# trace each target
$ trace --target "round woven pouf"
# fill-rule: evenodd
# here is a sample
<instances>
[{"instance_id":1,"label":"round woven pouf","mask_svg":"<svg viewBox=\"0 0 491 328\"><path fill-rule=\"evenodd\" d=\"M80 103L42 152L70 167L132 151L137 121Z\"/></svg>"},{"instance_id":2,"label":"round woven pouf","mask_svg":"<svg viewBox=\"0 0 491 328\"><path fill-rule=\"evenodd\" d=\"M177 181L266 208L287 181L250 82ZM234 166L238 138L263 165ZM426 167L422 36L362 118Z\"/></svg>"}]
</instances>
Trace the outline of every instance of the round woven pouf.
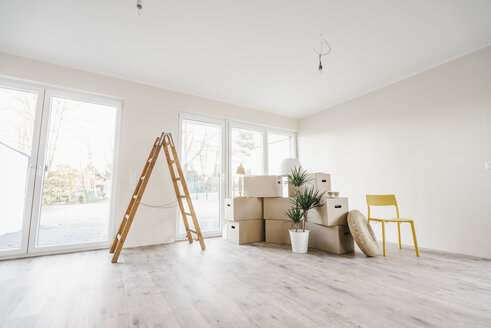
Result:
<instances>
[{"instance_id":1,"label":"round woven pouf","mask_svg":"<svg viewBox=\"0 0 491 328\"><path fill-rule=\"evenodd\" d=\"M356 243L361 250L364 254L370 257L376 256L379 254L379 250L376 238L372 229L368 221L364 215L360 211L356 210L351 210L348 215L348 223L350 231Z\"/></svg>"}]
</instances>

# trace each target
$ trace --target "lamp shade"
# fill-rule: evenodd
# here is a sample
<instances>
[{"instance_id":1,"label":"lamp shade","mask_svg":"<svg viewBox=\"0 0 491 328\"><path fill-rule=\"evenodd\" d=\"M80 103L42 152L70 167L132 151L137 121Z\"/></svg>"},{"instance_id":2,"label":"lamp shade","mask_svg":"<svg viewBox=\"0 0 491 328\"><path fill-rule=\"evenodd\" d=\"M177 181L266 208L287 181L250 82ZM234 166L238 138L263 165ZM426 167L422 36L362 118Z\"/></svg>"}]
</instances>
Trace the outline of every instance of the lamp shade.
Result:
<instances>
[{"instance_id":1,"label":"lamp shade","mask_svg":"<svg viewBox=\"0 0 491 328\"><path fill-rule=\"evenodd\" d=\"M237 168L236 173L236 174L240 174L245 175L245 170L241 163L239 167Z\"/></svg>"},{"instance_id":2,"label":"lamp shade","mask_svg":"<svg viewBox=\"0 0 491 328\"><path fill-rule=\"evenodd\" d=\"M281 170L283 175L284 175L288 174L291 170L292 169L296 167L300 167L301 165L299 161L295 158L286 158L288 159L284 159L281 164Z\"/></svg>"}]
</instances>

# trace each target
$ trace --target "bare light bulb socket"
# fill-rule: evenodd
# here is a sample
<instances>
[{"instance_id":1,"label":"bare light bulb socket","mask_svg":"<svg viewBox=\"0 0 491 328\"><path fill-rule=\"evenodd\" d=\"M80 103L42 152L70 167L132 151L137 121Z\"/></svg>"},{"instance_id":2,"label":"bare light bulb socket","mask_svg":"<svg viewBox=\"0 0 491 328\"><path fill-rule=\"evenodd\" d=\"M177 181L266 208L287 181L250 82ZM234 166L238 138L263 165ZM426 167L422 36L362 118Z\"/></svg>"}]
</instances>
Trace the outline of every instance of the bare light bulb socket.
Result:
<instances>
[{"instance_id":1,"label":"bare light bulb socket","mask_svg":"<svg viewBox=\"0 0 491 328\"><path fill-rule=\"evenodd\" d=\"M136 12L137 16L141 16L143 7L142 4L142 0L137 0L136 3Z\"/></svg>"}]
</instances>

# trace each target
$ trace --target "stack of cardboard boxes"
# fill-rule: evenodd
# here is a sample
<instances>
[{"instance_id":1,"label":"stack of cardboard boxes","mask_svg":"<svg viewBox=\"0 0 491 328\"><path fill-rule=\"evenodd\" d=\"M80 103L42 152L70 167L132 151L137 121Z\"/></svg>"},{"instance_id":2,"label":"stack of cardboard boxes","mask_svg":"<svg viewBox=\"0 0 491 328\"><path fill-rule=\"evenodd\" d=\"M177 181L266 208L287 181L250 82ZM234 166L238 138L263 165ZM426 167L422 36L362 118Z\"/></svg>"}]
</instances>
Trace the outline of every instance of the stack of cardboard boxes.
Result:
<instances>
[{"instance_id":1,"label":"stack of cardboard boxes","mask_svg":"<svg viewBox=\"0 0 491 328\"><path fill-rule=\"evenodd\" d=\"M225 199L225 216L227 220L227 238L228 240L238 244L246 244L264 241L264 231L263 208L263 199L259 197L241 197L237 198L231 198Z\"/></svg>"},{"instance_id":2,"label":"stack of cardboard boxes","mask_svg":"<svg viewBox=\"0 0 491 328\"><path fill-rule=\"evenodd\" d=\"M263 199L266 197L282 197L285 193L285 177L279 176L248 176L244 178L244 191L246 197L231 198L225 199L225 216L227 221L227 239L232 242L239 244L244 244L265 241L265 231L263 211Z\"/></svg>"},{"instance_id":3,"label":"stack of cardboard boxes","mask_svg":"<svg viewBox=\"0 0 491 328\"><path fill-rule=\"evenodd\" d=\"M291 229L291 222L285 212L294 205L295 193L293 186L289 185L286 176L246 176L244 180L244 192L246 197L225 200L225 211L228 222L227 226L228 240L241 244L264 241L271 243L290 244L289 229ZM327 198L327 192L331 190L330 174L314 173L309 184L325 194L322 200L324 206L308 211L306 229L310 230L309 246L315 248L341 254L352 251L355 246L347 225L348 203L348 198Z\"/></svg>"}]
</instances>

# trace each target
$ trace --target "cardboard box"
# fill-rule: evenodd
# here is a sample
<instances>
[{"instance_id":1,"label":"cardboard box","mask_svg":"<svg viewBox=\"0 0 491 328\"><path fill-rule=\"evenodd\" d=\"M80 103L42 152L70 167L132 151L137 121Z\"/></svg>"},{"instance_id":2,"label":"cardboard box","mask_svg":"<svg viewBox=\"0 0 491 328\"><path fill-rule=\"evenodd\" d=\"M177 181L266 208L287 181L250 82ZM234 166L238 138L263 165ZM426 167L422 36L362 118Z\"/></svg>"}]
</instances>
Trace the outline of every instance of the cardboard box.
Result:
<instances>
[{"instance_id":1,"label":"cardboard box","mask_svg":"<svg viewBox=\"0 0 491 328\"><path fill-rule=\"evenodd\" d=\"M289 229L291 228L291 221L277 220L265 220L265 237L266 242L270 243L285 244L291 244L289 233Z\"/></svg>"},{"instance_id":2,"label":"cardboard box","mask_svg":"<svg viewBox=\"0 0 491 328\"><path fill-rule=\"evenodd\" d=\"M315 173L311 174L311 179L307 185L309 187L315 187L320 193L325 192L326 196L328 191L331 191L331 181L330 174L322 173Z\"/></svg>"},{"instance_id":3,"label":"cardboard box","mask_svg":"<svg viewBox=\"0 0 491 328\"><path fill-rule=\"evenodd\" d=\"M272 176L244 176L244 193L246 197L282 197L287 194L287 190L283 190L287 187L283 181L283 176L270 175Z\"/></svg>"},{"instance_id":4,"label":"cardboard box","mask_svg":"<svg viewBox=\"0 0 491 328\"><path fill-rule=\"evenodd\" d=\"M328 191L331 191L331 183L330 174L322 173L311 173L310 176L310 181L303 186L300 187L298 191L303 192L306 187L310 188L315 187L320 193L324 192L326 197ZM296 197L295 188L292 184L288 183L288 188L287 197Z\"/></svg>"},{"instance_id":5,"label":"cardboard box","mask_svg":"<svg viewBox=\"0 0 491 328\"><path fill-rule=\"evenodd\" d=\"M293 203L294 198L288 198L283 197L279 198L264 198L263 203L264 212L263 216L265 220L280 220L289 221L289 219L285 212L294 206Z\"/></svg>"},{"instance_id":6,"label":"cardboard box","mask_svg":"<svg viewBox=\"0 0 491 328\"><path fill-rule=\"evenodd\" d=\"M264 220L260 219L261 220L248 220L235 222L233 221L227 221L227 240L240 245L264 241Z\"/></svg>"},{"instance_id":7,"label":"cardboard box","mask_svg":"<svg viewBox=\"0 0 491 328\"><path fill-rule=\"evenodd\" d=\"M229 221L235 221L252 220L263 219L263 202L262 198L236 197L238 198L226 198L224 203L225 207L225 219Z\"/></svg>"},{"instance_id":8,"label":"cardboard box","mask_svg":"<svg viewBox=\"0 0 491 328\"><path fill-rule=\"evenodd\" d=\"M325 205L308 211L307 218L308 222L314 223L326 226L330 226L347 225L347 216L349 211L348 202L348 198L322 198L322 201Z\"/></svg>"},{"instance_id":9,"label":"cardboard box","mask_svg":"<svg viewBox=\"0 0 491 328\"><path fill-rule=\"evenodd\" d=\"M354 251L354 242L348 226L332 226L330 227L307 222L306 229L310 230L309 243L309 247L331 252L338 254L342 254Z\"/></svg>"}]
</instances>

